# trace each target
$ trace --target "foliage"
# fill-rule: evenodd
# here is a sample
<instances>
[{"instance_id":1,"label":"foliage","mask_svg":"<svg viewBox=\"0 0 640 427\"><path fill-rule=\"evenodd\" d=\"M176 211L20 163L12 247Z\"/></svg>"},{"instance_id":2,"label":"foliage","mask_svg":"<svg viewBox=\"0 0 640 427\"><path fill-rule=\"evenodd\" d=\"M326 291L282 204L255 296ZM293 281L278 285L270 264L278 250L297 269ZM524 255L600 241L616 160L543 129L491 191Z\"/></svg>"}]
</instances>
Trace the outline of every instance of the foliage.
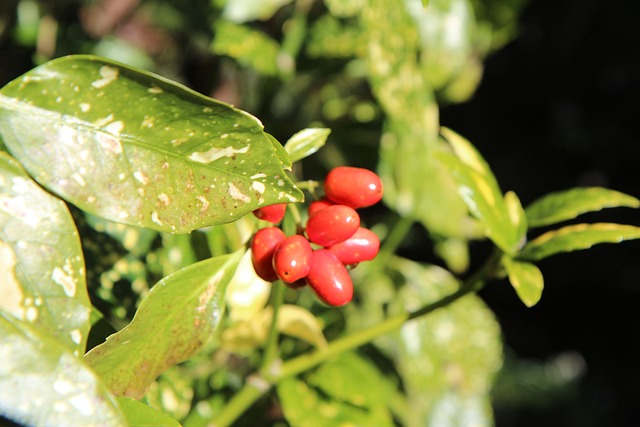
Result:
<instances>
[{"instance_id":1,"label":"foliage","mask_svg":"<svg viewBox=\"0 0 640 427\"><path fill-rule=\"evenodd\" d=\"M488 163L470 141L439 123L439 105L468 100L481 78L483 59L515 35L520 0L336 0L175 2L171 1L124 2L124 10L110 9L109 2L67 2L80 10L78 23L62 19L60 10L45 1L23 0L3 4L0 37L35 49L37 66L0 88L0 354L0 415L18 422L39 425L175 426L274 425L284 420L292 426L357 425L492 425L490 390L503 358L500 325L476 293L488 282L510 283L526 307L539 303L545 283L538 261L553 255L640 237L640 228L633 225L577 222L578 216L607 208L640 206L637 198L606 188L579 188L555 191L524 207L514 191L503 192ZM386 188L382 205L363 210L362 220L378 234L383 245L376 259L351 270L357 297L345 308L330 308L314 299L308 289L293 291L280 282L267 283L255 275L247 248L252 235L269 224L249 214L260 206L288 203L281 227L288 236L301 231L306 221L306 204L323 196L322 184L315 177L342 163L376 170ZM413 226L424 227L439 261L436 265L401 256L399 248ZM225 100L217 100L188 88L177 65L196 60L216 64L199 91ZM470 271L469 243L486 239L494 248L475 271ZM129 25L145 37L132 39Z\"/></svg>"}]
</instances>

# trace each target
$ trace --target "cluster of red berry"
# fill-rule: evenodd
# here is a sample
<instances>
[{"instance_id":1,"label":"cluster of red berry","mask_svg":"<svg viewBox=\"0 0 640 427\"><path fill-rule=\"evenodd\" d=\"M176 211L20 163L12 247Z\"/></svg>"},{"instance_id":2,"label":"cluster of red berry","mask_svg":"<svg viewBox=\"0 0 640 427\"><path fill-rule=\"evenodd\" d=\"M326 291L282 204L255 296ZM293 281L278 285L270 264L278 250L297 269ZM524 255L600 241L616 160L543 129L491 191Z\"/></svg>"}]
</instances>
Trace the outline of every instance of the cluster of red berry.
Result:
<instances>
[{"instance_id":1,"label":"cluster of red berry","mask_svg":"<svg viewBox=\"0 0 640 427\"><path fill-rule=\"evenodd\" d=\"M382 184L378 175L366 169L351 167L338 167L328 172L324 182L325 197L310 204L308 208L308 219L303 233L287 237L280 228L273 226L261 229L254 235L251 245L253 266L258 276L267 281L281 280L290 287L297 288L308 284L319 298L328 305L341 306L352 300L353 286L348 270L360 262L373 259L378 253L380 242L373 232L360 226L360 218L355 209L371 206L382 199ZM284 217L286 205L280 204L263 207L253 212L257 217L276 224Z\"/></svg>"}]
</instances>

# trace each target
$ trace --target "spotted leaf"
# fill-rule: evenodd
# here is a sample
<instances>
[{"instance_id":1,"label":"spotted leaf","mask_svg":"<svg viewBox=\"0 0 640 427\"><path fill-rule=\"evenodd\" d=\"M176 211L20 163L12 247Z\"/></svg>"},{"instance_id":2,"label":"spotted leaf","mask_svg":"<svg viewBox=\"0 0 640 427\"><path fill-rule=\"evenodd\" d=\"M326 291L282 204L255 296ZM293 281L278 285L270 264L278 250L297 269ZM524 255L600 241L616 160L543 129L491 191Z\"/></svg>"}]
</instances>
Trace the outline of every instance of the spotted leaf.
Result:
<instances>
[{"instance_id":1,"label":"spotted leaf","mask_svg":"<svg viewBox=\"0 0 640 427\"><path fill-rule=\"evenodd\" d=\"M217 331L224 309L224 301L227 285L236 271L242 252L209 259L190 265L166 277L156 284L142 301L131 323L86 354L85 360L103 379L112 392L117 395L138 398L142 397L148 386L165 370L189 358L202 348Z\"/></svg>"},{"instance_id":2,"label":"spotted leaf","mask_svg":"<svg viewBox=\"0 0 640 427\"><path fill-rule=\"evenodd\" d=\"M84 427L110 426L123 427L128 425L118 405L96 374L59 342L46 334L42 334L29 323L21 321L12 316L7 316L0 311L0 403L0 415L21 425Z\"/></svg>"},{"instance_id":3,"label":"spotted leaf","mask_svg":"<svg viewBox=\"0 0 640 427\"><path fill-rule=\"evenodd\" d=\"M84 354L90 323L89 318L91 305L87 293L82 249L75 224L65 204L45 191L32 180L14 159L4 152L0 154L0 309L30 324L42 333L52 336L78 355Z\"/></svg>"},{"instance_id":4,"label":"spotted leaf","mask_svg":"<svg viewBox=\"0 0 640 427\"><path fill-rule=\"evenodd\" d=\"M75 55L50 61L32 70L0 89L0 134L8 149L35 179L50 190L89 213L127 224L175 233L189 232L197 228L233 221L262 205L301 201L303 196L283 171L288 165L285 150L275 147L258 119L229 105L203 96L167 79L98 57Z\"/></svg>"}]
</instances>

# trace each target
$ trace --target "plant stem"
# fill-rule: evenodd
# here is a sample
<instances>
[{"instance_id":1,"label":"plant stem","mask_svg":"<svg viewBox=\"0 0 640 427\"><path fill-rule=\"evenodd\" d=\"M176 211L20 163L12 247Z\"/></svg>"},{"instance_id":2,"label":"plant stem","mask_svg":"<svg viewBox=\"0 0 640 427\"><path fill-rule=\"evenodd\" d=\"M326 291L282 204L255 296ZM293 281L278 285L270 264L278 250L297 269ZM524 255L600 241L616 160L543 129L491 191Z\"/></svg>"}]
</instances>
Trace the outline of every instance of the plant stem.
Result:
<instances>
[{"instance_id":1,"label":"plant stem","mask_svg":"<svg viewBox=\"0 0 640 427\"><path fill-rule=\"evenodd\" d=\"M241 390L230 400L219 414L209 425L217 427L225 427L230 425L238 418L255 402L264 394L267 392L270 386L265 389L254 383L247 381Z\"/></svg>"},{"instance_id":2,"label":"plant stem","mask_svg":"<svg viewBox=\"0 0 640 427\"><path fill-rule=\"evenodd\" d=\"M401 314L390 317L378 324L337 339L331 342L326 348L317 350L311 353L298 356L286 362L278 369L273 369L273 362L269 363L268 370L266 363L267 359L266 354L261 371L261 377L252 377L252 381L248 381L240 392L235 395L214 421L216 427L226 426L237 418L274 385L286 378L297 375L313 368L325 361L342 353L359 347L381 336L396 330L408 321L421 317L440 308L448 305L470 293L480 290L488 280L496 277L497 267L502 252L496 250L476 273L468 277L458 290L442 298L415 311ZM411 225L411 221L403 221L394 227L398 235L404 235L399 231L406 230Z\"/></svg>"},{"instance_id":3,"label":"plant stem","mask_svg":"<svg viewBox=\"0 0 640 427\"><path fill-rule=\"evenodd\" d=\"M414 221L413 219L405 217L399 217L384 240L376 259L376 265L381 266L387 265L390 258L395 254L397 249L401 244L413 225Z\"/></svg>"},{"instance_id":4,"label":"plant stem","mask_svg":"<svg viewBox=\"0 0 640 427\"><path fill-rule=\"evenodd\" d=\"M279 355L278 340L279 335L278 330L278 316L280 307L284 297L285 284L280 281L277 281L272 284L272 299L271 304L273 311L272 320L266 345L261 367L261 371L268 372L271 370L272 365Z\"/></svg>"}]
</instances>

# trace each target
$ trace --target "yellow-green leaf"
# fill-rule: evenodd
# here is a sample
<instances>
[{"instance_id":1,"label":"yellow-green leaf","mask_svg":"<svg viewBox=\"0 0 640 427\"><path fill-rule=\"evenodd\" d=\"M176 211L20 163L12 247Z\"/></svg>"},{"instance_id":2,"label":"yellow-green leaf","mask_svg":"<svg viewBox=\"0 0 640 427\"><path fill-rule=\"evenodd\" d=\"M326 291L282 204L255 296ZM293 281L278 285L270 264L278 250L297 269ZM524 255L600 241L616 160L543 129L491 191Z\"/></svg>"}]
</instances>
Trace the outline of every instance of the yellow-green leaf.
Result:
<instances>
[{"instance_id":1,"label":"yellow-green leaf","mask_svg":"<svg viewBox=\"0 0 640 427\"><path fill-rule=\"evenodd\" d=\"M83 253L75 223L66 205L36 184L20 166L18 162L5 153L0 153L0 309L28 322L42 333L53 336L77 355L84 354L89 330L91 305L87 291Z\"/></svg>"},{"instance_id":2,"label":"yellow-green leaf","mask_svg":"<svg viewBox=\"0 0 640 427\"><path fill-rule=\"evenodd\" d=\"M0 392L0 415L22 425L80 427L96 427L101 426L124 427L128 425L120 409L98 376L90 369L67 348L58 341L36 329L31 324L19 320L0 311Z\"/></svg>"},{"instance_id":3,"label":"yellow-green leaf","mask_svg":"<svg viewBox=\"0 0 640 427\"><path fill-rule=\"evenodd\" d=\"M640 239L640 227L610 223L597 223L593 224L579 224L567 226L559 229L547 232L529 242L517 257L526 260L536 261L559 253L587 249L597 244L604 243L619 243L626 240Z\"/></svg>"},{"instance_id":4,"label":"yellow-green leaf","mask_svg":"<svg viewBox=\"0 0 640 427\"><path fill-rule=\"evenodd\" d=\"M584 213L598 211L605 208L623 207L640 208L640 200L632 196L616 191L599 187L590 187L588 188L577 188L551 193L532 202L526 209L526 216L531 227L538 227L553 224L572 219Z\"/></svg>"},{"instance_id":5,"label":"yellow-green leaf","mask_svg":"<svg viewBox=\"0 0 640 427\"><path fill-rule=\"evenodd\" d=\"M527 307L531 307L538 303L541 297L544 286L544 281L543 276L538 267L531 263L512 259L508 257L503 257L503 264L507 272L510 282L520 299Z\"/></svg>"},{"instance_id":6,"label":"yellow-green leaf","mask_svg":"<svg viewBox=\"0 0 640 427\"><path fill-rule=\"evenodd\" d=\"M142 301L131 323L85 355L85 360L94 370L99 373L114 394L136 398L141 397L151 382L166 369L185 360L202 348L217 332L224 310L224 297L227 285L238 265L242 252L213 258L193 264L166 277L156 284Z\"/></svg>"}]
</instances>

